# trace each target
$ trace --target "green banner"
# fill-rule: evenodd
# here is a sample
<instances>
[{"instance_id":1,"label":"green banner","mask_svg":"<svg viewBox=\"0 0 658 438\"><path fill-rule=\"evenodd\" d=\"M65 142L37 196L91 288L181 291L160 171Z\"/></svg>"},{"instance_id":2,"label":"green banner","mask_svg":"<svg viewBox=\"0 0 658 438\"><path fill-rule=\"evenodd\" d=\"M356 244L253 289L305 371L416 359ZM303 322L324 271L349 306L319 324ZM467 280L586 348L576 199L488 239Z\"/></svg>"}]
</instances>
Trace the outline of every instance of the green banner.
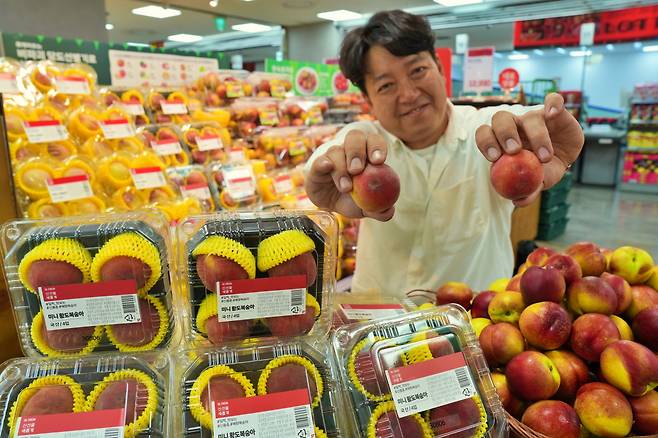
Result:
<instances>
[{"instance_id":1,"label":"green banner","mask_svg":"<svg viewBox=\"0 0 658 438\"><path fill-rule=\"evenodd\" d=\"M126 44L116 43L106 43L98 41L90 41L79 39L66 39L59 37L48 37L41 35L27 35L21 34L1 33L4 55L19 60L48 60L65 63L87 63L95 69L98 77L98 83L102 85L111 85L110 66L108 53L110 49L136 52L169 54L176 55L218 59L220 67L225 64L223 53L212 51L186 51L182 50L148 47L134 47Z\"/></svg>"},{"instance_id":2,"label":"green banner","mask_svg":"<svg viewBox=\"0 0 658 438\"><path fill-rule=\"evenodd\" d=\"M291 60L279 61L271 59L265 59L265 72L278 73L289 75L292 79L294 86L295 93L301 95L330 96L347 92L359 92L358 88L345 78L337 65L332 65Z\"/></svg>"}]
</instances>

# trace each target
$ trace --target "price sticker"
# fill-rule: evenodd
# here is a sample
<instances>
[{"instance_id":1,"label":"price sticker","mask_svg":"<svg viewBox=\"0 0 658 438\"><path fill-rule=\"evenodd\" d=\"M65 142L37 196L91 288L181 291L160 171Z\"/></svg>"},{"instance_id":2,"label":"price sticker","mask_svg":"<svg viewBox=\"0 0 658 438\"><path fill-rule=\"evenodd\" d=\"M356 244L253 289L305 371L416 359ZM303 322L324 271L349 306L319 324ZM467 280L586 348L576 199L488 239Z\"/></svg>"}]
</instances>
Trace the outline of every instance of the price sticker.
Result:
<instances>
[{"instance_id":1,"label":"price sticker","mask_svg":"<svg viewBox=\"0 0 658 438\"><path fill-rule=\"evenodd\" d=\"M404 417L463 400L478 395L462 352L457 352L411 365L386 370L386 377L388 381L397 413L400 418Z\"/></svg>"},{"instance_id":2,"label":"price sticker","mask_svg":"<svg viewBox=\"0 0 658 438\"><path fill-rule=\"evenodd\" d=\"M174 139L167 139L165 140L160 140L152 141L151 144L152 149L159 155L163 156L168 155L174 155L179 154L183 152L180 142Z\"/></svg>"},{"instance_id":3,"label":"price sticker","mask_svg":"<svg viewBox=\"0 0 658 438\"><path fill-rule=\"evenodd\" d=\"M42 121L28 121L24 122L24 129L29 141L32 143L45 143L66 140L68 137L68 133L65 127L57 120L46 120Z\"/></svg>"},{"instance_id":4,"label":"price sticker","mask_svg":"<svg viewBox=\"0 0 658 438\"><path fill-rule=\"evenodd\" d=\"M57 83L56 83L58 92L62 94L81 95L87 95L91 93L88 80L84 77L80 76L61 76L57 78Z\"/></svg>"},{"instance_id":5,"label":"price sticker","mask_svg":"<svg viewBox=\"0 0 658 438\"><path fill-rule=\"evenodd\" d=\"M167 115L188 114L188 110L186 106L183 102L175 102L161 101L161 107L164 114Z\"/></svg>"},{"instance_id":6,"label":"price sticker","mask_svg":"<svg viewBox=\"0 0 658 438\"><path fill-rule=\"evenodd\" d=\"M18 418L15 430L15 438L124 438L126 420L125 409L113 409L109 410L99 410L88 412L25 416Z\"/></svg>"},{"instance_id":7,"label":"price sticker","mask_svg":"<svg viewBox=\"0 0 658 438\"><path fill-rule=\"evenodd\" d=\"M48 181L47 186L52 203L57 203L71 201L87 198L92 196L93 194L88 175L84 174L66 177L54 178Z\"/></svg>"},{"instance_id":8,"label":"price sticker","mask_svg":"<svg viewBox=\"0 0 658 438\"><path fill-rule=\"evenodd\" d=\"M160 167L146 167L142 168L131 168L131 175L134 185L138 190L162 187L166 185L166 179Z\"/></svg>"},{"instance_id":9,"label":"price sticker","mask_svg":"<svg viewBox=\"0 0 658 438\"><path fill-rule=\"evenodd\" d=\"M141 315L138 303L137 289L135 280L116 280L94 283L74 284L39 287L38 291L42 306L45 325L47 330L57 330L105 325L136 323L141 321Z\"/></svg>"},{"instance_id":10,"label":"price sticker","mask_svg":"<svg viewBox=\"0 0 658 438\"><path fill-rule=\"evenodd\" d=\"M225 170L223 176L226 183L226 188L231 198L238 200L254 196L256 192L256 186L252 168L246 165L244 166L240 166Z\"/></svg>"},{"instance_id":11,"label":"price sticker","mask_svg":"<svg viewBox=\"0 0 658 438\"><path fill-rule=\"evenodd\" d=\"M220 322L224 322L281 316L299 315L305 312L306 306L306 275L298 275L246 280L237 280L220 282L216 285L219 297L218 302L218 317Z\"/></svg>"},{"instance_id":12,"label":"price sticker","mask_svg":"<svg viewBox=\"0 0 658 438\"><path fill-rule=\"evenodd\" d=\"M11 94L18 94L19 90L16 75L9 73L4 73L0 72L0 93Z\"/></svg>"},{"instance_id":13,"label":"price sticker","mask_svg":"<svg viewBox=\"0 0 658 438\"><path fill-rule=\"evenodd\" d=\"M347 320L348 323L383 318L400 315L406 313L402 305L392 303L390 304L341 304L340 307L341 311Z\"/></svg>"},{"instance_id":14,"label":"price sticker","mask_svg":"<svg viewBox=\"0 0 658 438\"><path fill-rule=\"evenodd\" d=\"M145 115L145 111L143 105L140 103L122 103L122 108L129 114L134 116Z\"/></svg>"},{"instance_id":15,"label":"price sticker","mask_svg":"<svg viewBox=\"0 0 658 438\"><path fill-rule=\"evenodd\" d=\"M211 199L211 195L210 190L207 184L203 183L198 183L200 184L195 184L183 186L181 188L182 195L185 197L189 197L198 199L202 200L206 200Z\"/></svg>"},{"instance_id":16,"label":"price sticker","mask_svg":"<svg viewBox=\"0 0 658 438\"><path fill-rule=\"evenodd\" d=\"M224 146L221 138L214 136L206 136L202 137L198 136L200 137L196 137L197 146L200 151L207 151L219 149L222 149Z\"/></svg>"},{"instance_id":17,"label":"price sticker","mask_svg":"<svg viewBox=\"0 0 658 438\"><path fill-rule=\"evenodd\" d=\"M114 119L102 121L100 125L106 139L119 139L124 138L131 137L135 135L134 129L127 119Z\"/></svg>"},{"instance_id":18,"label":"price sticker","mask_svg":"<svg viewBox=\"0 0 658 438\"><path fill-rule=\"evenodd\" d=\"M242 85L240 82L232 81L227 81L229 82L225 82L227 90L227 97L230 98L234 98L243 97L244 95L244 90Z\"/></svg>"},{"instance_id":19,"label":"price sticker","mask_svg":"<svg viewBox=\"0 0 658 438\"><path fill-rule=\"evenodd\" d=\"M272 108L268 107L269 108L264 108L259 110L259 114L260 124L266 126L273 126L278 124L279 122L278 112L276 107Z\"/></svg>"},{"instance_id":20,"label":"price sticker","mask_svg":"<svg viewBox=\"0 0 658 438\"><path fill-rule=\"evenodd\" d=\"M294 189L294 185L290 176L291 175L280 175L274 178L274 187L276 194L280 195L292 192Z\"/></svg>"}]
</instances>

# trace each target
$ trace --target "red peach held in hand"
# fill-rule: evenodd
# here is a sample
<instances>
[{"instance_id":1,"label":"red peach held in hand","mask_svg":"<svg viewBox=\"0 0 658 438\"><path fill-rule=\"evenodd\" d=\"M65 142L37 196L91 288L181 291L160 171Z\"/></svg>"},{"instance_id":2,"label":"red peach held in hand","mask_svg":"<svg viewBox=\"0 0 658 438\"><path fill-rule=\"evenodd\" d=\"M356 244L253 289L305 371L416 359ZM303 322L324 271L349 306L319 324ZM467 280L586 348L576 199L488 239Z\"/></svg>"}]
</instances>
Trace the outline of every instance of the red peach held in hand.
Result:
<instances>
[{"instance_id":1,"label":"red peach held in hand","mask_svg":"<svg viewBox=\"0 0 658 438\"><path fill-rule=\"evenodd\" d=\"M519 200L527 197L536 192L542 185L544 177L543 168L539 160L533 153L525 149L514 155L505 154L492 165L490 174L492 183L496 191L505 198L512 200Z\"/></svg>"},{"instance_id":2,"label":"red peach held in hand","mask_svg":"<svg viewBox=\"0 0 658 438\"><path fill-rule=\"evenodd\" d=\"M383 212L394 206L400 194L400 181L398 176L394 170L386 164L375 165L368 163L362 173L352 177L353 187L351 194L354 201L358 207L365 211L374 212Z\"/></svg>"}]
</instances>

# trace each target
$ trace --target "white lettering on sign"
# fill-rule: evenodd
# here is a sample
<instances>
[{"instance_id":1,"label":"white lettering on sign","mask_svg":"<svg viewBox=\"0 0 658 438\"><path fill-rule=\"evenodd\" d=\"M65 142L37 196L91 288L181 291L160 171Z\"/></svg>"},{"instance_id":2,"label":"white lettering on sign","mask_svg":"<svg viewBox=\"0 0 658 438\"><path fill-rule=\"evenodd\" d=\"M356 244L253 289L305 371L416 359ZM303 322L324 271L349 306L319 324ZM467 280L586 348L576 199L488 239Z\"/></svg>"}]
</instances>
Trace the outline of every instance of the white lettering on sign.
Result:
<instances>
[{"instance_id":1,"label":"white lettering on sign","mask_svg":"<svg viewBox=\"0 0 658 438\"><path fill-rule=\"evenodd\" d=\"M484 47L482 48L470 48L467 52L464 69L464 91L480 93L493 90L492 89L494 47Z\"/></svg>"},{"instance_id":2,"label":"white lettering on sign","mask_svg":"<svg viewBox=\"0 0 658 438\"><path fill-rule=\"evenodd\" d=\"M40 287L38 289L47 331L106 325L123 324L140 322L141 318L135 280L115 280L96 283L74 284Z\"/></svg>"}]
</instances>

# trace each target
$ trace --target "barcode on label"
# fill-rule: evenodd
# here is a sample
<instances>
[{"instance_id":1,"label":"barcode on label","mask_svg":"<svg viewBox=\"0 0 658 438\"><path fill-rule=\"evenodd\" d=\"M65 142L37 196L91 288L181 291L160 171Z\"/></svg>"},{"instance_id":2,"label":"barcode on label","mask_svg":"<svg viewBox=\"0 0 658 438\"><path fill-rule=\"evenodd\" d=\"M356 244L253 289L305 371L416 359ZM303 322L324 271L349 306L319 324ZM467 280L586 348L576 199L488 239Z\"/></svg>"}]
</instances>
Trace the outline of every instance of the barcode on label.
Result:
<instances>
[{"instance_id":1,"label":"barcode on label","mask_svg":"<svg viewBox=\"0 0 658 438\"><path fill-rule=\"evenodd\" d=\"M136 313L136 297L133 295L125 295L121 297L121 303L122 309L124 314L127 314Z\"/></svg>"},{"instance_id":2,"label":"barcode on label","mask_svg":"<svg viewBox=\"0 0 658 438\"><path fill-rule=\"evenodd\" d=\"M106 428L105 433L103 438L119 438L120 436L120 430L117 428L110 428L112 429L107 429Z\"/></svg>"},{"instance_id":3,"label":"barcode on label","mask_svg":"<svg viewBox=\"0 0 658 438\"><path fill-rule=\"evenodd\" d=\"M455 369L455 372L460 388L463 388L471 385L471 380L466 368L462 367L462 368Z\"/></svg>"},{"instance_id":4,"label":"barcode on label","mask_svg":"<svg viewBox=\"0 0 658 438\"><path fill-rule=\"evenodd\" d=\"M291 307L297 306L301 306L300 307L304 304L303 301L305 290L303 289L296 289L291 292Z\"/></svg>"},{"instance_id":5,"label":"barcode on label","mask_svg":"<svg viewBox=\"0 0 658 438\"><path fill-rule=\"evenodd\" d=\"M310 426L310 421L307 408L306 406L300 406L294 408L294 413L296 428L298 429L302 429L306 428Z\"/></svg>"}]
</instances>

